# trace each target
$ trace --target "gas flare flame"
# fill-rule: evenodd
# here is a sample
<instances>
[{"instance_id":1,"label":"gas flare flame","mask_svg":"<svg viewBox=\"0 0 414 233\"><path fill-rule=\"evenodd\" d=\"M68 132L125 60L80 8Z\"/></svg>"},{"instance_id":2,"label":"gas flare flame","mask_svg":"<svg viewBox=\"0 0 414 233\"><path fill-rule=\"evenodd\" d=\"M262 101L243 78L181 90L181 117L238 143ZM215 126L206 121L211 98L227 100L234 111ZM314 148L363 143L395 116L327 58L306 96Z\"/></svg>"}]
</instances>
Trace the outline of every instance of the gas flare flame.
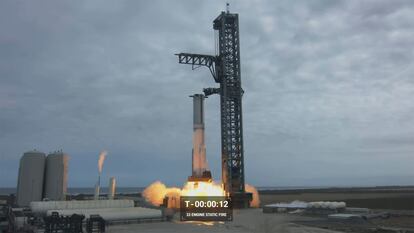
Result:
<instances>
[{"instance_id":1,"label":"gas flare flame","mask_svg":"<svg viewBox=\"0 0 414 233\"><path fill-rule=\"evenodd\" d=\"M105 158L107 154L107 151L101 151L99 155L98 166L98 170L101 175L103 167L103 166Z\"/></svg>"}]
</instances>

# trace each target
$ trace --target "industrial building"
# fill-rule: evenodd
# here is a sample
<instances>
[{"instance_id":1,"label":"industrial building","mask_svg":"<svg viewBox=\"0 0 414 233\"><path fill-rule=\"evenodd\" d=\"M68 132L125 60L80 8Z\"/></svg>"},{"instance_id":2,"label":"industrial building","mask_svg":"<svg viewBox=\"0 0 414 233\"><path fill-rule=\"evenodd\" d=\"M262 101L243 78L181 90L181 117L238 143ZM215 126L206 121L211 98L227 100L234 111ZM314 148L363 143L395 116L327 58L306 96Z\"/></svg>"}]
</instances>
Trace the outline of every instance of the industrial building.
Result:
<instances>
[{"instance_id":1,"label":"industrial building","mask_svg":"<svg viewBox=\"0 0 414 233\"><path fill-rule=\"evenodd\" d=\"M50 200L65 200L67 191L67 183L68 161L68 155L67 155L61 151L57 151L59 152L54 152L49 154L46 159L46 164L44 185L44 189L43 198Z\"/></svg>"},{"instance_id":2,"label":"industrial building","mask_svg":"<svg viewBox=\"0 0 414 233\"><path fill-rule=\"evenodd\" d=\"M45 153L34 150L24 153L20 161L19 174L17 188L17 205L22 207L29 206L30 202L37 201L42 201L43 199L52 200L65 200L67 189L68 156L68 155L60 151L51 153L46 157Z\"/></svg>"},{"instance_id":3,"label":"industrial building","mask_svg":"<svg viewBox=\"0 0 414 233\"><path fill-rule=\"evenodd\" d=\"M27 206L33 201L41 201L43 198L44 176L46 157L45 153L44 153L35 150L24 153L20 161L17 189L17 206Z\"/></svg>"}]
</instances>

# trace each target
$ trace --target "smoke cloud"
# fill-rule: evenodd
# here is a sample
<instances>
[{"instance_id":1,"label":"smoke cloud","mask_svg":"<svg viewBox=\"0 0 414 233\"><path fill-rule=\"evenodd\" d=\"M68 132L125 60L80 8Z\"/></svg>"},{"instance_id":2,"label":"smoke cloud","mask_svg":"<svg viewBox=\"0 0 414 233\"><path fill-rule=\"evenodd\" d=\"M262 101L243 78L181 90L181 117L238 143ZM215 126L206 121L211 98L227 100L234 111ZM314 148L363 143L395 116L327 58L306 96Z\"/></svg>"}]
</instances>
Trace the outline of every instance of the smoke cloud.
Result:
<instances>
[{"instance_id":1,"label":"smoke cloud","mask_svg":"<svg viewBox=\"0 0 414 233\"><path fill-rule=\"evenodd\" d=\"M98 166L98 170L100 174L102 171L103 166L105 158L107 154L107 151L101 151L99 155Z\"/></svg>"},{"instance_id":2,"label":"smoke cloud","mask_svg":"<svg viewBox=\"0 0 414 233\"><path fill-rule=\"evenodd\" d=\"M179 199L181 191L180 189L175 187L171 188L167 188L162 182L158 181L156 181L149 186L143 191L142 196L148 201L153 204L158 206L162 204L163 204L163 199L167 196L174 196L179 198L177 199Z\"/></svg>"}]
</instances>

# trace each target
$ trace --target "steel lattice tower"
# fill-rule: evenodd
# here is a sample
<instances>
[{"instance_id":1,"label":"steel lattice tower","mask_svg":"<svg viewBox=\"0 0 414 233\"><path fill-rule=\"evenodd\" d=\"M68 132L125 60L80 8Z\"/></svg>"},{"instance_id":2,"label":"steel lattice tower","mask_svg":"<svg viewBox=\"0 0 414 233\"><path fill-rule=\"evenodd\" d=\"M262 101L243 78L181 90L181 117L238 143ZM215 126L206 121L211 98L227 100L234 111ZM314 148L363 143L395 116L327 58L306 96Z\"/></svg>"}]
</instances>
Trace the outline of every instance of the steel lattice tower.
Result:
<instances>
[{"instance_id":1,"label":"steel lattice tower","mask_svg":"<svg viewBox=\"0 0 414 233\"><path fill-rule=\"evenodd\" d=\"M251 198L251 194L245 192L244 167L243 133L242 116L242 100L243 90L241 86L240 63L240 53L239 30L238 14L230 13L227 11L220 14L213 22L213 28L218 31L218 55L214 56L208 55L184 53L177 54L180 64L191 64L194 68L200 66L204 66L208 67L215 81L220 84L220 88L206 88L203 90L206 96L213 94L220 94L221 126L222 162L222 180L225 190L233 199L233 204L237 207L247 207Z\"/></svg>"}]
</instances>

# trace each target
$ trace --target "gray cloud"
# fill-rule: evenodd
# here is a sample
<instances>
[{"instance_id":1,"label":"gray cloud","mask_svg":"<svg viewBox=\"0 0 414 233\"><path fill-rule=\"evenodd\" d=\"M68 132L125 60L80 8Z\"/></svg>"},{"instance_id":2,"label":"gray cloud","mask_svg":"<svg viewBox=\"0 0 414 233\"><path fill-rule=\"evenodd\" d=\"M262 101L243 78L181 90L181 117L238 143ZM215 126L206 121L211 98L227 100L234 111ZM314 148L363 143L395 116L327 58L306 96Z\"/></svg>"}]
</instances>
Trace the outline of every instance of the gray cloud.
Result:
<instances>
[{"instance_id":1,"label":"gray cloud","mask_svg":"<svg viewBox=\"0 0 414 233\"><path fill-rule=\"evenodd\" d=\"M215 84L206 69L191 71L190 67L178 65L174 53L181 52L214 53L214 37L212 21L224 7L225 1L176 1L157 0L149 2L139 1L73 1L36 3L24 1L5 1L0 4L0 157L0 186L15 186L19 159L23 152L35 148L47 152L62 148L71 155L69 180L72 186L93 185L97 158L100 150L106 149L109 153L104 170L105 176L117 176L120 184L142 186L156 179L160 179L170 184L181 184L190 173L191 138L191 101L187 96ZM256 1L231 1L231 10L240 13L242 70L243 86L246 92L244 99L245 154L247 181L256 185L343 185L413 184L414 140L413 104L414 86L412 77L414 73L414 7L412 1ZM218 97L214 96L207 99L207 153L214 177L220 178L220 147Z\"/></svg>"}]
</instances>

